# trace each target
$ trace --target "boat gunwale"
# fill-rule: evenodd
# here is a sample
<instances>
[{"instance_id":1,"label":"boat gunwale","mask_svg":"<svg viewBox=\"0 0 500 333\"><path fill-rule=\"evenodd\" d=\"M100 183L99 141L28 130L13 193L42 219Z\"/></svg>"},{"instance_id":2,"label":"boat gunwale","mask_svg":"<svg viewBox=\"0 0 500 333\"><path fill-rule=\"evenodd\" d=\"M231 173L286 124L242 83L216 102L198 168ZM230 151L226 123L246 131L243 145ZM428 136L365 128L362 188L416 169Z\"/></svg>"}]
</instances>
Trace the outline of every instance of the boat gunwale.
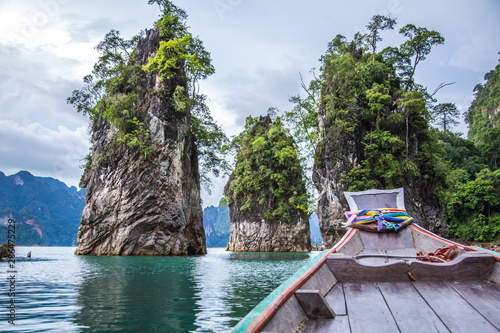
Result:
<instances>
[{"instance_id":1,"label":"boat gunwale","mask_svg":"<svg viewBox=\"0 0 500 333\"><path fill-rule=\"evenodd\" d=\"M410 226L412 228L426 235L447 243L454 245L456 245L464 250L468 252L479 252L486 253L494 257L497 262L500 262L500 253L484 249L479 247L473 246L467 246L453 241L440 236L426 229L415 223Z\"/></svg>"}]
</instances>

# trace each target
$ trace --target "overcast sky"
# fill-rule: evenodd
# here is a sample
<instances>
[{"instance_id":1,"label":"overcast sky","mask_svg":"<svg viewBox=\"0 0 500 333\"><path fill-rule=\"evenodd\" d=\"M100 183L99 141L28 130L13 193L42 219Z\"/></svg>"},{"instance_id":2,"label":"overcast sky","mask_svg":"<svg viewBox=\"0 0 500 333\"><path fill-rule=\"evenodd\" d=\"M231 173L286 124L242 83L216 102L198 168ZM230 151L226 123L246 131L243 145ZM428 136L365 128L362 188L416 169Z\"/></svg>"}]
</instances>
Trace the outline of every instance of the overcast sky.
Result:
<instances>
[{"instance_id":1,"label":"overcast sky","mask_svg":"<svg viewBox=\"0 0 500 333\"><path fill-rule=\"evenodd\" d=\"M308 80L310 68L319 68L318 58L325 52L328 42L340 32L350 40L356 31L364 32L366 23L376 14L391 15L398 19L397 30L382 33L383 41L379 47L401 44L404 40L398 33L399 28L410 23L440 32L446 40L444 45L436 46L426 60L417 69L416 80L432 91L441 83L457 82L436 94L439 102L454 102L463 113L472 102L474 85L483 82L484 74L494 68L498 62L500 47L500 0L380 0L351 1L325 0L174 0L176 4L187 11L191 34L200 36L211 55L217 72L202 83L202 92L209 96L212 114L230 137L242 131L246 115L264 115L268 107L290 110L289 97L301 93L299 72ZM158 6L148 6L146 0L0 0L0 170L9 175L25 169L39 176L54 177L77 187L82 171L79 167L89 148L88 120L65 102L72 91L82 87L82 77L90 72L97 57L94 47L110 29L117 29L127 38L146 28L151 28L159 13ZM224 180L216 180L212 196L202 192L203 206L216 205L222 195ZM467 132L463 123L456 131Z\"/></svg>"}]
</instances>

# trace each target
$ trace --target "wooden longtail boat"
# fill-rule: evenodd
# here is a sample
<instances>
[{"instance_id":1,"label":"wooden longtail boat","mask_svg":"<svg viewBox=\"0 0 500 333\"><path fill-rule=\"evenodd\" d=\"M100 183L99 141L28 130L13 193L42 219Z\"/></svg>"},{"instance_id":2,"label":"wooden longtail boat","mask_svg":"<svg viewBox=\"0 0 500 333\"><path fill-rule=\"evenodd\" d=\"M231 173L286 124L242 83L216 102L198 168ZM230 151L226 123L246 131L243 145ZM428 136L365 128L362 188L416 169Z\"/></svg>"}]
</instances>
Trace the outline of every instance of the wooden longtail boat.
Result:
<instances>
[{"instance_id":1,"label":"wooden longtail boat","mask_svg":"<svg viewBox=\"0 0 500 333\"><path fill-rule=\"evenodd\" d=\"M342 239L332 248L321 252L267 297L236 325L232 332L465 332L500 332L500 254L476 247L468 247L438 236L414 223L395 232L369 232L351 225ZM345 193L352 211L382 207L404 208L404 189L385 191L379 190ZM444 247L450 252L456 252L454 257L448 261L431 257ZM438 262L418 261L424 256Z\"/></svg>"}]
</instances>

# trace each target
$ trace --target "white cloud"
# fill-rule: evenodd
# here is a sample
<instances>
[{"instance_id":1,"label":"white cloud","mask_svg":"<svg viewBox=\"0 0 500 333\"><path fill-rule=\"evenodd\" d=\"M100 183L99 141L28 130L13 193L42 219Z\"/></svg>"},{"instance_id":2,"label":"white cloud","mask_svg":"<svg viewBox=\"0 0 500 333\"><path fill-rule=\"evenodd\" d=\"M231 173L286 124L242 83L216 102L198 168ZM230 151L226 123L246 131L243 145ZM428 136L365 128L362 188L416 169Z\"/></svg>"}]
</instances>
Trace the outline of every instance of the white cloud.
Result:
<instances>
[{"instance_id":1,"label":"white cloud","mask_svg":"<svg viewBox=\"0 0 500 333\"><path fill-rule=\"evenodd\" d=\"M73 131L60 125L55 131L37 123L33 123L27 126L22 126L11 120L0 120L0 154L2 158L2 171L7 174L14 174L21 170L26 170L38 176L48 176L58 178L70 186L73 185L77 186L82 172L79 166L85 163L81 160L86 156L90 145L86 127L82 126Z\"/></svg>"},{"instance_id":2,"label":"white cloud","mask_svg":"<svg viewBox=\"0 0 500 333\"><path fill-rule=\"evenodd\" d=\"M224 188L228 181L228 177L213 179L212 181L211 194L208 193L202 185L201 189L202 205L203 207L212 206L218 206L220 200L223 196L223 192Z\"/></svg>"},{"instance_id":3,"label":"white cloud","mask_svg":"<svg viewBox=\"0 0 500 333\"><path fill-rule=\"evenodd\" d=\"M490 66L491 61L499 50L500 45L493 43L489 40L489 36L485 35L476 35L474 36L469 36L462 44L454 54L450 60L450 65L463 69L471 70L480 73L484 73L492 69Z\"/></svg>"}]
</instances>

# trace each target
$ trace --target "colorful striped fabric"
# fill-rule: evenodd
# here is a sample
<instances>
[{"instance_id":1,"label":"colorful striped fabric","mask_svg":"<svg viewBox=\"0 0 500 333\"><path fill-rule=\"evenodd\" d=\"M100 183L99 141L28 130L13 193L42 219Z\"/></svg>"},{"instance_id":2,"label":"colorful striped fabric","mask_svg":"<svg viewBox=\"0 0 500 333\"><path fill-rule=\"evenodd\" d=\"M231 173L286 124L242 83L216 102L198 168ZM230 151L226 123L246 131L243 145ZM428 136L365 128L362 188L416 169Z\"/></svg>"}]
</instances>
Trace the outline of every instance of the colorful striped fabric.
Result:
<instances>
[{"instance_id":1,"label":"colorful striped fabric","mask_svg":"<svg viewBox=\"0 0 500 333\"><path fill-rule=\"evenodd\" d=\"M379 209L366 209L364 210L351 212L351 211L345 213L348 220L345 224L346 227L352 224L365 224L374 222L378 222L378 231L389 228L397 230L399 227L398 223L403 222L410 218L405 209L401 209L391 208L381 208Z\"/></svg>"}]
</instances>

